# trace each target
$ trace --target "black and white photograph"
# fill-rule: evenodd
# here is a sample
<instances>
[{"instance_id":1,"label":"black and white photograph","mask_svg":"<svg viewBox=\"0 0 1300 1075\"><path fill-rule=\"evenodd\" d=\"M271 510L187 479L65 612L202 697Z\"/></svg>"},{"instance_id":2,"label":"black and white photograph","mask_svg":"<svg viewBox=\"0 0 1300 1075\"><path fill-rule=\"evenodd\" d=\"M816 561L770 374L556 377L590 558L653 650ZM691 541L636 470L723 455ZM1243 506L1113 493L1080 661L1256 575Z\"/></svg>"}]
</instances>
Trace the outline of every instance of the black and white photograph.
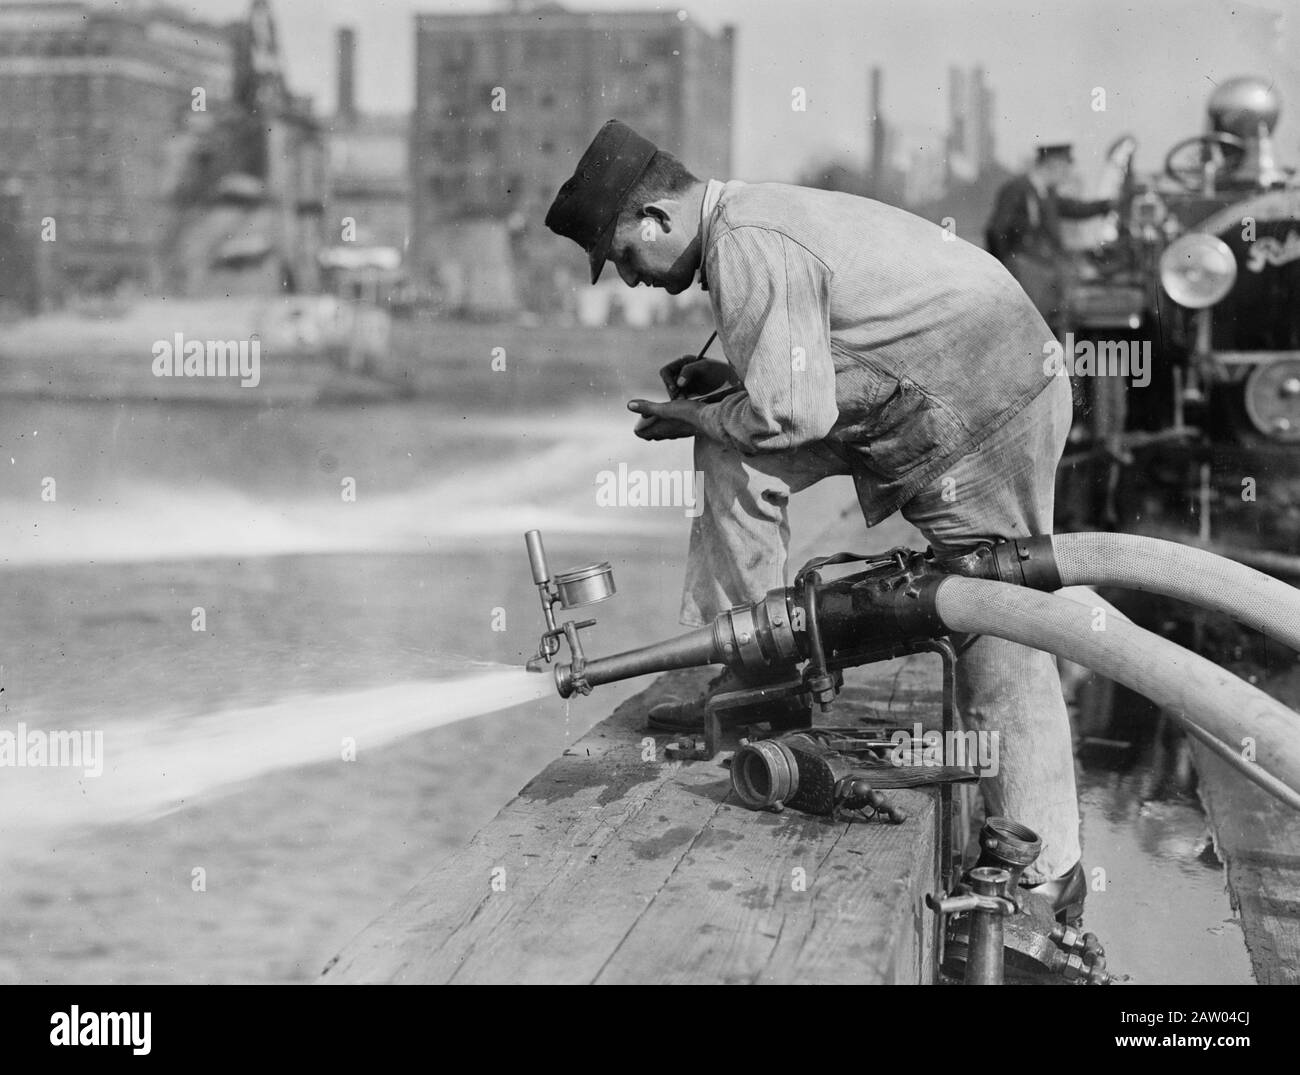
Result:
<instances>
[{"instance_id":1,"label":"black and white photograph","mask_svg":"<svg viewBox=\"0 0 1300 1075\"><path fill-rule=\"evenodd\" d=\"M52 1052L150 1055L172 987L260 986L318 1003L387 1004L369 985L1107 985L1092 1028L1110 1049L1249 1050L1257 985L1300 984L1300 9L1289 0L708 0L682 7L641 0L0 0L0 986L54 987L22 1033ZM959 1013L972 993L944 988L935 1003Z\"/></svg>"}]
</instances>

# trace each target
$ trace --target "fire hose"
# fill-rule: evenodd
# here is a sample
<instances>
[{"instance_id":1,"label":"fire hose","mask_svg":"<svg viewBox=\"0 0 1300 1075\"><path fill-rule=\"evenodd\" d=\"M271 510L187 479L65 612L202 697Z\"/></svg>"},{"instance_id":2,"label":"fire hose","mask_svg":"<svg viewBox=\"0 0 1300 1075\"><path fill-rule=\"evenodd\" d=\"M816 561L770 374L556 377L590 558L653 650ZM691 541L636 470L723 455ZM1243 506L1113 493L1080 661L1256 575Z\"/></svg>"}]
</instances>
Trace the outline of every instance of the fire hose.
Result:
<instances>
[{"instance_id":1,"label":"fire hose","mask_svg":"<svg viewBox=\"0 0 1300 1075\"><path fill-rule=\"evenodd\" d=\"M1204 550L1161 539L1117 533L1077 533L1007 541L997 575L986 575L1037 589L1054 590L1073 585L1104 585L1155 593L1223 613L1295 649L1300 651L1300 590L1252 568ZM993 559L991 550L984 558Z\"/></svg>"},{"instance_id":2,"label":"fire hose","mask_svg":"<svg viewBox=\"0 0 1300 1075\"><path fill-rule=\"evenodd\" d=\"M935 590L936 609L942 622L954 631L990 634L1069 658L1157 702L1196 736L1239 748L1217 753L1264 790L1300 810L1300 716L1261 690L1189 650L1130 623L1110 619L1103 630L1093 630L1092 611L1084 604L1000 583L953 576ZM1238 751L1247 739L1254 743L1255 761L1247 762Z\"/></svg>"},{"instance_id":3,"label":"fire hose","mask_svg":"<svg viewBox=\"0 0 1300 1075\"><path fill-rule=\"evenodd\" d=\"M1118 534L1072 534L980 543L962 556L943 558L899 548L881 556L836 555L807 564L790 587L774 589L761 600L721 612L711 624L622 654L587 659L579 633L595 621L555 623L552 605L570 608L603 600L615 592L608 563L550 576L536 531L528 534L528 548L548 627L529 668L539 671L558 654L561 639L567 640L573 659L554 665L555 686L562 697L647 673L721 663L741 673L766 673L803 662L802 684L825 709L839 690L838 670L914 651L917 643L954 633L996 636L1071 659L1154 700L1243 775L1286 804L1300 810L1300 716L1270 696L1193 652L1114 616L1099 624L1089 606L1047 593L1068 585L1114 585L1167 595L1222 612L1300 650L1300 591L1244 566L1173 542ZM862 560L865 570L824 582L818 568ZM1243 754L1248 739L1253 747L1253 761Z\"/></svg>"}]
</instances>

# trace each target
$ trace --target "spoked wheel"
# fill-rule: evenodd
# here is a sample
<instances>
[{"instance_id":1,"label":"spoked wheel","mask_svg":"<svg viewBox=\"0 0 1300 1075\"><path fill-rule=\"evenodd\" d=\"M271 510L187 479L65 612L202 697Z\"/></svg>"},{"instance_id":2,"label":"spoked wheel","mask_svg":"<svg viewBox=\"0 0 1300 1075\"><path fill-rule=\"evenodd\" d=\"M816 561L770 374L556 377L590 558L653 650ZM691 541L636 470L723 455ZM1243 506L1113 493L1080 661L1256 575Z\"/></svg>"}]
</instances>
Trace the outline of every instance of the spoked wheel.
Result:
<instances>
[{"instance_id":1,"label":"spoked wheel","mask_svg":"<svg viewBox=\"0 0 1300 1075\"><path fill-rule=\"evenodd\" d=\"M1232 173L1245 159L1246 145L1241 139L1227 133L1209 133L1182 140L1173 146L1165 157L1165 170L1167 175L1186 189L1196 191L1201 189L1207 165L1212 165L1215 176Z\"/></svg>"}]
</instances>

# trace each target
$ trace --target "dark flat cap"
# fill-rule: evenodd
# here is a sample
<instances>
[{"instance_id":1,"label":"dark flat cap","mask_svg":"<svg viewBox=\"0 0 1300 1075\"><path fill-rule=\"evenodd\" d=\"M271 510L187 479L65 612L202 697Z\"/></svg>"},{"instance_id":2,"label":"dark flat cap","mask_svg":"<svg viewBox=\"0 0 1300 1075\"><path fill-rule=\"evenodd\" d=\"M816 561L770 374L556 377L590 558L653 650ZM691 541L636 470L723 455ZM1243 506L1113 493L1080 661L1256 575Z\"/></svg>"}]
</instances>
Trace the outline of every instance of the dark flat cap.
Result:
<instances>
[{"instance_id":1,"label":"dark flat cap","mask_svg":"<svg viewBox=\"0 0 1300 1075\"><path fill-rule=\"evenodd\" d=\"M645 172L658 148L619 120L610 120L599 131L579 161L574 174L561 187L547 213L545 223L550 230L575 242L589 255L593 285L598 280L609 252L623 201Z\"/></svg>"}]
</instances>

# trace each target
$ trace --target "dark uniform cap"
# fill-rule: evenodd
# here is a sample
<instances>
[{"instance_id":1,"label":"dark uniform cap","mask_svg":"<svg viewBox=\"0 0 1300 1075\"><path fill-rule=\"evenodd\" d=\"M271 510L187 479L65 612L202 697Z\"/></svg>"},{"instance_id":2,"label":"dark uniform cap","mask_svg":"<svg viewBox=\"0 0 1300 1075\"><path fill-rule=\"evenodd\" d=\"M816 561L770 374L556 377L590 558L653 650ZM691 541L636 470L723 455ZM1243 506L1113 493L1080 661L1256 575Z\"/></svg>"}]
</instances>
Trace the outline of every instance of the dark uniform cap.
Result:
<instances>
[{"instance_id":1,"label":"dark uniform cap","mask_svg":"<svg viewBox=\"0 0 1300 1075\"><path fill-rule=\"evenodd\" d=\"M618 120L610 120L599 131L580 160L573 175L562 185L546 215L545 224L553 232L573 240L587 252L590 261L593 285L597 282L609 253L623 200L646 171L657 150L655 145Z\"/></svg>"}]
</instances>

